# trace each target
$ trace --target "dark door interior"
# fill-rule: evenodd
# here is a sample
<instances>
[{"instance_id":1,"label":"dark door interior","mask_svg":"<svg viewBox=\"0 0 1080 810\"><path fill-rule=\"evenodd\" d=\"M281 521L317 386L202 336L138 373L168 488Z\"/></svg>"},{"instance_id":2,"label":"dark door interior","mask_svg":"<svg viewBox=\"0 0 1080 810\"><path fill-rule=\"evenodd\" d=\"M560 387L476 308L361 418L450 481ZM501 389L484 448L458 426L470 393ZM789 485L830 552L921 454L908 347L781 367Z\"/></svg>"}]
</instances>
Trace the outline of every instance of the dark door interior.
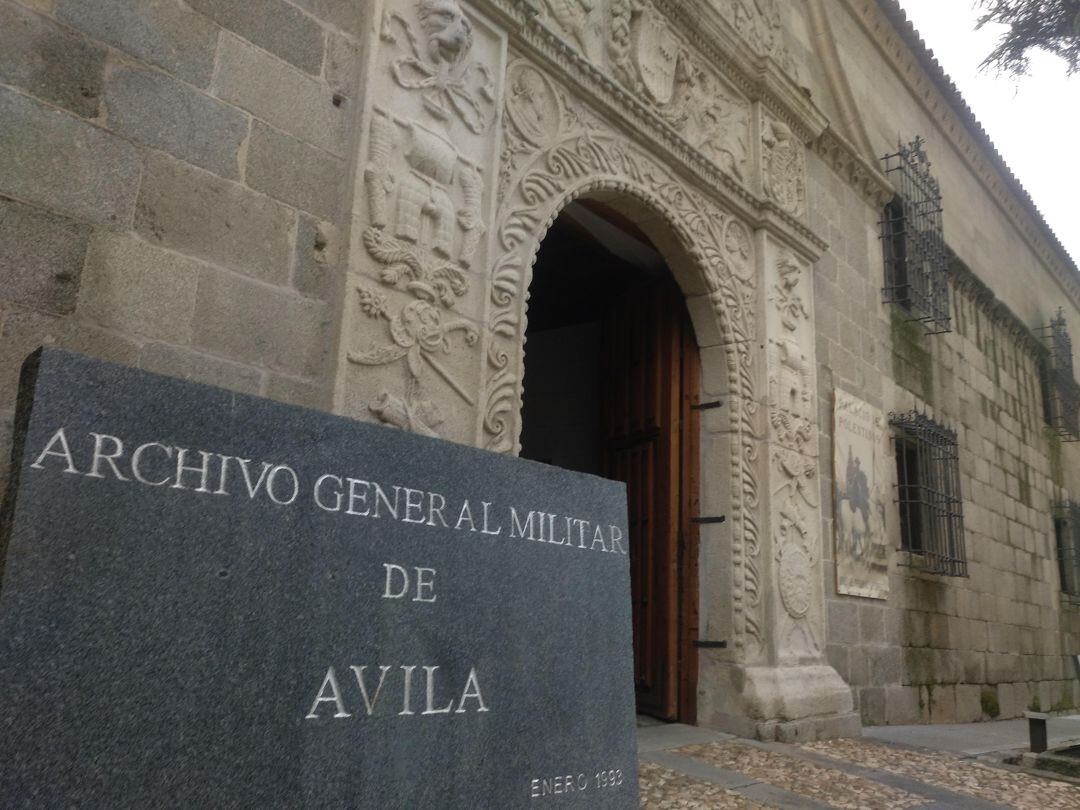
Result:
<instances>
[{"instance_id":1,"label":"dark door interior","mask_svg":"<svg viewBox=\"0 0 1080 810\"><path fill-rule=\"evenodd\" d=\"M623 481L627 484L637 710L665 719L694 723L696 706L697 570L697 532L691 517L697 514L697 411L699 356L683 298L659 254L635 226L600 206L573 206L557 221L543 243L530 290L524 393L522 456Z\"/></svg>"}]
</instances>

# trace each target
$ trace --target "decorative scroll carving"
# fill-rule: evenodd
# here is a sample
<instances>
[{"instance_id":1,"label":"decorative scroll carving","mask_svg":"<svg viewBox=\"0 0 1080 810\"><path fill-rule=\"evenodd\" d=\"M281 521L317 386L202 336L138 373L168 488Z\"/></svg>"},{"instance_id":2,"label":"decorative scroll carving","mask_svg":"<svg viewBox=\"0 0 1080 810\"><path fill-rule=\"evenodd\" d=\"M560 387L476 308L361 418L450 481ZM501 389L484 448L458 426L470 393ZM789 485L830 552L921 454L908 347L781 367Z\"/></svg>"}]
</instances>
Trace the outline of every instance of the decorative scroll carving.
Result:
<instances>
[{"instance_id":1,"label":"decorative scroll carving","mask_svg":"<svg viewBox=\"0 0 1080 810\"><path fill-rule=\"evenodd\" d=\"M762 136L763 152L763 181L765 194L787 213L797 216L803 213L805 197L805 161L804 148L787 125L767 116L763 122Z\"/></svg>"},{"instance_id":2,"label":"decorative scroll carving","mask_svg":"<svg viewBox=\"0 0 1080 810\"><path fill-rule=\"evenodd\" d=\"M516 145L504 151L501 184L504 189L496 221L499 255L492 267L488 349L488 367L483 406L485 445L496 452L515 452L521 399L521 378L526 292L540 239L564 206L574 198L597 190L616 191L637 197L667 219L701 269L728 346L729 385L732 391L732 426L737 434L732 453L733 478L740 483L732 504L732 538L736 588L736 644L754 655L763 641L760 603L757 456L758 439L754 345L757 338L756 307L757 293L752 243L745 225L717 205L698 194L632 142L577 108L548 80L528 79L529 92L513 92L514 85L524 86L534 68L522 62L510 67L506 137ZM536 115L538 97L544 114Z\"/></svg>"},{"instance_id":3,"label":"decorative scroll carving","mask_svg":"<svg viewBox=\"0 0 1080 810\"><path fill-rule=\"evenodd\" d=\"M396 82L405 90L420 90L426 108L437 120L448 121L455 115L474 133L482 133L488 124L483 106L494 103L494 87L490 70L479 62L467 60L473 43L471 24L455 0L419 0L416 5L417 15L425 41L421 43L409 21L398 13L387 11L383 19L381 38L389 44L399 44L399 36L404 38L409 53L391 62L391 72Z\"/></svg>"},{"instance_id":4,"label":"decorative scroll carving","mask_svg":"<svg viewBox=\"0 0 1080 810\"><path fill-rule=\"evenodd\" d=\"M405 396L399 397L387 391L382 392L377 401L369 406L370 410L383 421L428 435L436 436L435 428L443 421L436 406L421 393L421 384L426 368L432 369L464 399L472 405L475 401L439 361L437 355L452 352L451 334L463 331L466 345L475 345L479 336L478 330L471 324L459 319L444 321L441 310L426 300L418 299L405 304L396 314L391 315L386 297L363 286L357 286L360 309L369 316L386 320L391 342L368 350L348 352L347 357L351 363L367 366L382 366L405 359L407 372Z\"/></svg>"}]
</instances>

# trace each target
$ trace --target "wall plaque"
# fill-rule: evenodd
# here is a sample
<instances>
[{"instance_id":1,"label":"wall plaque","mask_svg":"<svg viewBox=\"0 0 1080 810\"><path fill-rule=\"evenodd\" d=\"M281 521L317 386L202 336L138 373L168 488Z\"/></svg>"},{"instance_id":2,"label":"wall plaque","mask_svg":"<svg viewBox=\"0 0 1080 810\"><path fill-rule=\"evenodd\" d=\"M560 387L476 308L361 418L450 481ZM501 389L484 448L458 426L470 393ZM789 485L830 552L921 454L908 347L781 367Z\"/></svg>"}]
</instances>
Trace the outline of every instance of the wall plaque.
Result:
<instances>
[{"instance_id":1,"label":"wall plaque","mask_svg":"<svg viewBox=\"0 0 1080 810\"><path fill-rule=\"evenodd\" d=\"M12 483L3 512L4 563L0 595L0 806L477 808L556 807L625 808L638 807L626 503L622 484L46 349L26 362L20 396Z\"/></svg>"},{"instance_id":2,"label":"wall plaque","mask_svg":"<svg viewBox=\"0 0 1080 810\"><path fill-rule=\"evenodd\" d=\"M838 593L885 600L889 592L888 570L890 557L886 517L891 506L893 492L888 470L892 460L888 430L884 414L858 398L837 389L835 393L833 442L834 462L835 553Z\"/></svg>"}]
</instances>

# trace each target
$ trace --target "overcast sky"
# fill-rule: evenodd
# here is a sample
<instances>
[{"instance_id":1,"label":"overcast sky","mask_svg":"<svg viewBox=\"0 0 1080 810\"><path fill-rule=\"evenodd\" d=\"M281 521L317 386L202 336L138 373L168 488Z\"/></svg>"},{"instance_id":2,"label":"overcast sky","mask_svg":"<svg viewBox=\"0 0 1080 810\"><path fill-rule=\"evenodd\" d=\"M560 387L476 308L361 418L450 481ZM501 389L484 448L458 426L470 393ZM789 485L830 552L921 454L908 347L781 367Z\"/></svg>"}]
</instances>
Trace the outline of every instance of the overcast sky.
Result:
<instances>
[{"instance_id":1,"label":"overcast sky","mask_svg":"<svg viewBox=\"0 0 1080 810\"><path fill-rule=\"evenodd\" d=\"M960 91L1004 159L1031 196L1046 220L1077 263L1080 259L1080 75L1066 80L1064 61L1044 53L1032 52L1030 77L1015 79L979 71L978 64L992 49L1004 26L987 26L975 32L974 28L978 15L971 0L900 0L916 29Z\"/></svg>"}]
</instances>

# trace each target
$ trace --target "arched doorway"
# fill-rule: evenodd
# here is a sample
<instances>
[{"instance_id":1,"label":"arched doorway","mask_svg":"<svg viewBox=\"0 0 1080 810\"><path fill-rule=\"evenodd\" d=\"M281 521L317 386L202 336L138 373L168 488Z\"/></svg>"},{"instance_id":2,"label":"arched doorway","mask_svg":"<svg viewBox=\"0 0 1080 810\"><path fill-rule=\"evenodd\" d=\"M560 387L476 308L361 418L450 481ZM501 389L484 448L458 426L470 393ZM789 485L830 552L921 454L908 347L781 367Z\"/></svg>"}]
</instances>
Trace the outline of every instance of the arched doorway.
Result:
<instances>
[{"instance_id":1,"label":"arched doorway","mask_svg":"<svg viewBox=\"0 0 1080 810\"><path fill-rule=\"evenodd\" d=\"M628 497L636 695L640 712L665 719L693 723L696 719L698 608L697 564L698 432L697 410L700 358L684 299L661 255L638 226L605 204L587 200L569 204L547 233L538 254L529 291L521 440L521 456L626 482Z\"/></svg>"}]
</instances>

